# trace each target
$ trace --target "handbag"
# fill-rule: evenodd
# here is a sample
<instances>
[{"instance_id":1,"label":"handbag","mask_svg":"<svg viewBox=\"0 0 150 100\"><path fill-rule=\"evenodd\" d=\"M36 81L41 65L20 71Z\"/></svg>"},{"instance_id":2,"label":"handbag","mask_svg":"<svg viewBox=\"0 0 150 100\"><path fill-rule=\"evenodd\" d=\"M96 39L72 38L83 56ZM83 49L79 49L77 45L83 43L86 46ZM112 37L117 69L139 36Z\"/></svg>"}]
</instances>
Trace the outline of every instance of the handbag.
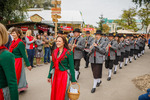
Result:
<instances>
[{"instance_id":1,"label":"handbag","mask_svg":"<svg viewBox=\"0 0 150 100\"><path fill-rule=\"evenodd\" d=\"M71 72L70 74L64 66L63 66L61 62L60 63L62 67L63 67L70 77L70 82L72 79Z\"/></svg>"}]
</instances>

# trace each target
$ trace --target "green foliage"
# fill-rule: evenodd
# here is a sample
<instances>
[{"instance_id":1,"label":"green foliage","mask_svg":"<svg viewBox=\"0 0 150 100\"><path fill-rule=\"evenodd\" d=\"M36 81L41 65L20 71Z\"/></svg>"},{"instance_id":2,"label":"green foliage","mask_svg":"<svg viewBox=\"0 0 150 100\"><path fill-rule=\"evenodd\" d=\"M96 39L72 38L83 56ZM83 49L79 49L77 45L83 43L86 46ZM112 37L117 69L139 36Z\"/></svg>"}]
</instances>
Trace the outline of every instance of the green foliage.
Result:
<instances>
[{"instance_id":1,"label":"green foliage","mask_svg":"<svg viewBox=\"0 0 150 100\"><path fill-rule=\"evenodd\" d=\"M8 24L8 22L14 22L12 23L17 22L23 21L24 17L24 13L28 7L28 6L25 1L26 0L0 0L0 22L4 24Z\"/></svg>"},{"instance_id":2,"label":"green foliage","mask_svg":"<svg viewBox=\"0 0 150 100\"><path fill-rule=\"evenodd\" d=\"M150 0L132 0L132 2L133 2L141 7L143 4L150 4Z\"/></svg>"},{"instance_id":3,"label":"green foliage","mask_svg":"<svg viewBox=\"0 0 150 100\"><path fill-rule=\"evenodd\" d=\"M103 24L103 28L102 32L105 33L109 33L110 28L107 24Z\"/></svg>"},{"instance_id":4,"label":"green foliage","mask_svg":"<svg viewBox=\"0 0 150 100\"><path fill-rule=\"evenodd\" d=\"M138 31L137 24L136 26L136 21L135 16L136 18L137 13L135 8L130 8L127 10L123 10L123 15L122 13L121 19L119 19L115 20L116 24L117 22L119 26L120 25L122 28L126 29L135 30L133 31Z\"/></svg>"},{"instance_id":5,"label":"green foliage","mask_svg":"<svg viewBox=\"0 0 150 100\"><path fill-rule=\"evenodd\" d=\"M146 29L150 23L150 4L146 4L148 5L145 5L145 8L141 8L138 12L138 16L139 18L142 22L141 21L142 25L141 29L143 29L144 26L146 26Z\"/></svg>"},{"instance_id":6,"label":"green foliage","mask_svg":"<svg viewBox=\"0 0 150 100\"><path fill-rule=\"evenodd\" d=\"M103 15L102 14L99 18L99 20L101 21L97 22L98 26L98 29L103 31L103 23L105 22L104 19Z\"/></svg>"}]
</instances>

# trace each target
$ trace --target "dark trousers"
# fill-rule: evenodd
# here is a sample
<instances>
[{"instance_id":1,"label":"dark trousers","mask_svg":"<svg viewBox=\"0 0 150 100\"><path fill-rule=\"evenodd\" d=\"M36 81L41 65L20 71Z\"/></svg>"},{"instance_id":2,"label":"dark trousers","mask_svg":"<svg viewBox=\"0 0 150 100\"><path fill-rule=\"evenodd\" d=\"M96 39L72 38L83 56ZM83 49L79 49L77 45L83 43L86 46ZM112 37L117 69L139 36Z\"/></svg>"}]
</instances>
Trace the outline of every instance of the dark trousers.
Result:
<instances>
[{"instance_id":1,"label":"dark trousers","mask_svg":"<svg viewBox=\"0 0 150 100\"><path fill-rule=\"evenodd\" d=\"M94 79L101 78L102 78L102 64L91 63L91 66L93 74Z\"/></svg>"},{"instance_id":2,"label":"dark trousers","mask_svg":"<svg viewBox=\"0 0 150 100\"><path fill-rule=\"evenodd\" d=\"M46 47L43 49L45 49L44 62L44 63L49 62L50 62L50 47Z\"/></svg>"},{"instance_id":3,"label":"dark trousers","mask_svg":"<svg viewBox=\"0 0 150 100\"><path fill-rule=\"evenodd\" d=\"M86 63L86 67L88 67L89 63L89 59L88 52L84 51L84 59Z\"/></svg>"},{"instance_id":4,"label":"dark trousers","mask_svg":"<svg viewBox=\"0 0 150 100\"><path fill-rule=\"evenodd\" d=\"M80 59L74 59L74 66L76 71L79 71L80 67L79 69L80 65Z\"/></svg>"},{"instance_id":5,"label":"dark trousers","mask_svg":"<svg viewBox=\"0 0 150 100\"><path fill-rule=\"evenodd\" d=\"M33 63L34 57L35 49L27 49L28 59L30 63L30 64L33 68Z\"/></svg>"},{"instance_id":6,"label":"dark trousers","mask_svg":"<svg viewBox=\"0 0 150 100\"><path fill-rule=\"evenodd\" d=\"M107 61L106 59L105 61L105 65L106 69L112 69L113 67L114 61L112 60L110 60L109 56Z\"/></svg>"}]
</instances>

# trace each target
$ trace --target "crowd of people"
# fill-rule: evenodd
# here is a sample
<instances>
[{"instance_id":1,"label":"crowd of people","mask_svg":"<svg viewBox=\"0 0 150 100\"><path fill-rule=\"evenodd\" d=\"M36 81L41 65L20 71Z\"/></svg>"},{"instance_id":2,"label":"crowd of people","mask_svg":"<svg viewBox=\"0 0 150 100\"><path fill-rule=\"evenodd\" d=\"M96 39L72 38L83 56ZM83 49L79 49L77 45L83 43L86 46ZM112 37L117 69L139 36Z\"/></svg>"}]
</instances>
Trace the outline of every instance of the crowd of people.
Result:
<instances>
[{"instance_id":1,"label":"crowd of people","mask_svg":"<svg viewBox=\"0 0 150 100\"><path fill-rule=\"evenodd\" d=\"M52 84L51 93L51 100L69 100L67 91L70 84L76 84L76 82L80 82L79 77L81 73L80 70L80 62L83 57L85 61L85 68L88 68L91 63L91 68L93 75L93 86L90 93L94 93L96 91L96 87L99 87L102 82L102 73L103 65L105 65L105 68L108 69L108 76L107 81L111 81L112 73L117 74L118 66L121 70L123 67L123 63L125 67L130 63L132 63L133 59L135 60L144 54L146 39L144 35L122 34L115 33L103 34L101 30L97 30L93 37L90 32L91 31L86 31L85 35L80 33L82 32L78 28L68 35L64 35L63 31L59 30L57 34L59 35L56 37L54 33L50 38L47 34L47 31L42 34L36 34L36 37L32 35L32 31L28 29L25 35L23 35L21 29L16 27L11 28L7 31L4 25L0 24L0 83L0 100L18 100L18 92L24 91L28 88L28 84L26 78L24 66L25 66L31 71L35 66L33 62L35 56L36 60L36 66L41 66L41 58L44 57L44 64L51 63L47 81ZM25 61L25 65L24 64L23 60ZM52 59L49 57L52 56Z\"/></svg>"}]
</instances>

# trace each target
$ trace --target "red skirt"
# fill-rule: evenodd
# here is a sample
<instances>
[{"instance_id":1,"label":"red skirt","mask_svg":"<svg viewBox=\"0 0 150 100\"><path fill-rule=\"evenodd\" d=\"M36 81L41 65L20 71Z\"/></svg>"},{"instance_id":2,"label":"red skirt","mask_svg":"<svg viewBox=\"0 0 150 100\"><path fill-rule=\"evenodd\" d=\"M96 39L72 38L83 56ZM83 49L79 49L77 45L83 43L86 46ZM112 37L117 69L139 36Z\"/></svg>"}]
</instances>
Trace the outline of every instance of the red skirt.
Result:
<instances>
[{"instance_id":1,"label":"red skirt","mask_svg":"<svg viewBox=\"0 0 150 100\"><path fill-rule=\"evenodd\" d=\"M61 71L58 69L56 70L55 68L54 76L52 82L51 97L51 99L49 100L65 100L65 96L66 92L67 84L68 75L66 71Z\"/></svg>"},{"instance_id":2,"label":"red skirt","mask_svg":"<svg viewBox=\"0 0 150 100\"><path fill-rule=\"evenodd\" d=\"M4 100L3 91L4 90L0 89L0 100Z\"/></svg>"},{"instance_id":3,"label":"red skirt","mask_svg":"<svg viewBox=\"0 0 150 100\"><path fill-rule=\"evenodd\" d=\"M15 68L17 81L17 84L19 84L20 76L21 78L22 65L22 58L15 58Z\"/></svg>"}]
</instances>

